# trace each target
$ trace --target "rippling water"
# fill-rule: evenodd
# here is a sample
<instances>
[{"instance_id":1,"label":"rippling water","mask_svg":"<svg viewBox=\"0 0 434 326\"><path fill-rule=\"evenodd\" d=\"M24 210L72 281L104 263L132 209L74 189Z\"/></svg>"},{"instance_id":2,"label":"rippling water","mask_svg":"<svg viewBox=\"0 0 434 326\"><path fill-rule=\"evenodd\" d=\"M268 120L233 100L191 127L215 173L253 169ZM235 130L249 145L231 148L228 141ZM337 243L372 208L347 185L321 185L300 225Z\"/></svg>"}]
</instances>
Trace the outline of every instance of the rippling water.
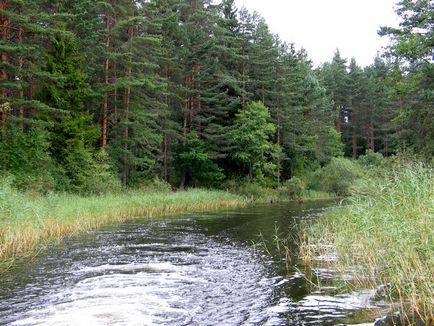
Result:
<instances>
[{"instance_id":1,"label":"rippling water","mask_svg":"<svg viewBox=\"0 0 434 326\"><path fill-rule=\"evenodd\" d=\"M267 239L273 236L276 225L288 231L302 217L320 212L322 204L317 203L309 206L280 205L184 216L151 221L145 219L109 227L97 232L71 238L41 255L33 263L22 266L12 272L2 276L0 287L0 324L19 325L270 325L335 324L344 322L354 317L354 313L369 307L372 293L362 292L342 295L312 291L302 275L297 272L284 270L278 262L260 252L254 252L251 245L260 233Z\"/></svg>"}]
</instances>

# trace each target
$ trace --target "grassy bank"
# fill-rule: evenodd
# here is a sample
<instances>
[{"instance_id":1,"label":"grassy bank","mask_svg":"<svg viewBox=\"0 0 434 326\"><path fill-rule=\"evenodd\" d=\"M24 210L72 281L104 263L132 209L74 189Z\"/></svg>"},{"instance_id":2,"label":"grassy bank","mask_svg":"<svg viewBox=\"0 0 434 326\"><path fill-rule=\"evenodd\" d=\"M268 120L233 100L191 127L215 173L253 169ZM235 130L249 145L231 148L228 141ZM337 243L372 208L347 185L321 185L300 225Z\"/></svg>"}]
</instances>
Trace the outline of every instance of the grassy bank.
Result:
<instances>
[{"instance_id":1,"label":"grassy bank","mask_svg":"<svg viewBox=\"0 0 434 326\"><path fill-rule=\"evenodd\" d=\"M275 188L263 186L253 183L244 182L227 190L244 197L251 202L260 203L270 203L293 201L300 201L317 200L338 198L336 194L329 192L317 190L305 189L304 185L294 185L287 183Z\"/></svg>"},{"instance_id":2,"label":"grassy bank","mask_svg":"<svg viewBox=\"0 0 434 326\"><path fill-rule=\"evenodd\" d=\"M332 267L342 271L356 270L351 286L370 288L386 284L385 300L401 303L401 309L407 319L421 318L428 323L433 320L434 260L433 175L432 170L419 164L398 164L398 165L375 173L377 177L372 176L368 180L362 181L353 189L353 195L344 201L344 206L331 211L308 226L306 230L306 236L302 242L302 254L308 262L314 264L312 258L323 254L337 253L337 260L332 262Z\"/></svg>"},{"instance_id":3,"label":"grassy bank","mask_svg":"<svg viewBox=\"0 0 434 326\"><path fill-rule=\"evenodd\" d=\"M50 240L79 232L92 230L106 224L125 220L130 218L144 216L151 217L180 212L199 211L221 208L239 207L245 205L246 201L241 197L224 192L200 190L172 193L158 193L150 194L137 191L111 195L85 197L70 195L50 195L33 197L16 191L5 181L0 187L0 270L12 265L15 259L34 255Z\"/></svg>"}]
</instances>

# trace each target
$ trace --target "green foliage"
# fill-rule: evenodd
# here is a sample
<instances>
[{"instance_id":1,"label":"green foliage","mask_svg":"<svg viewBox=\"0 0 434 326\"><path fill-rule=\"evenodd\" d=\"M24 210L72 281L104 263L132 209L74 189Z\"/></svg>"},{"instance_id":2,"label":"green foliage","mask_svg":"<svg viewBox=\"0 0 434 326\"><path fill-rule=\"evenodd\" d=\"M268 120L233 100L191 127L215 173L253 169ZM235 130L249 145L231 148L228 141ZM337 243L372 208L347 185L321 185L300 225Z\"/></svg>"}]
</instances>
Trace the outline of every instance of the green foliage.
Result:
<instances>
[{"instance_id":1,"label":"green foliage","mask_svg":"<svg viewBox=\"0 0 434 326\"><path fill-rule=\"evenodd\" d=\"M250 180L257 180L262 181L266 178L275 178L277 174L277 160L280 154L280 149L273 143L272 138L276 130L275 126L269 122L270 114L267 108L260 102L255 102L248 105L244 111L240 111L236 116L233 129L230 133L233 149L231 156L237 162L248 172L248 176Z\"/></svg>"},{"instance_id":2,"label":"green foliage","mask_svg":"<svg viewBox=\"0 0 434 326\"><path fill-rule=\"evenodd\" d=\"M48 133L43 128L34 127L29 132L25 133L18 128L11 125L8 134L0 140L0 166L3 173L8 173L14 175L14 186L21 190L33 192L44 193L50 192L56 188L56 183L53 176L55 172L55 163L49 154L48 150L50 145Z\"/></svg>"},{"instance_id":3,"label":"green foliage","mask_svg":"<svg viewBox=\"0 0 434 326\"><path fill-rule=\"evenodd\" d=\"M85 149L81 142L77 141L69 144L68 151L69 155L67 156L65 164L65 169L70 181L70 189L66 189L79 193L86 194L98 194L115 193L121 190L120 180L115 176L110 159L106 151L103 149L98 152L94 155L90 151Z\"/></svg>"},{"instance_id":4,"label":"green foliage","mask_svg":"<svg viewBox=\"0 0 434 326\"><path fill-rule=\"evenodd\" d=\"M77 41L74 36L68 35L60 34L52 39L52 49L46 53L47 64L45 69L50 75L50 80L44 83L42 89L37 96L39 100L52 107L57 111L57 115L48 114L41 117L51 123L50 133L51 139L51 151L58 161L62 162L68 154L67 150L68 142L82 142L84 147L88 148L92 147L99 136L98 130L92 121L92 116L85 107L85 101L88 96L90 91L89 86L86 81L87 77L82 70L83 58L79 55Z\"/></svg>"},{"instance_id":5,"label":"green foliage","mask_svg":"<svg viewBox=\"0 0 434 326\"><path fill-rule=\"evenodd\" d=\"M292 177L292 178L288 180L281 186L280 190L283 196L287 196L290 199L301 199L305 190L306 186L305 182L301 179L297 177Z\"/></svg>"},{"instance_id":6,"label":"green foliage","mask_svg":"<svg viewBox=\"0 0 434 326\"><path fill-rule=\"evenodd\" d=\"M342 158L332 158L329 164L318 171L317 177L319 181L319 188L325 191L334 193L340 196L345 196L350 194L351 188L355 181L363 175L362 171L359 165L355 162L348 159Z\"/></svg>"},{"instance_id":7,"label":"green foliage","mask_svg":"<svg viewBox=\"0 0 434 326\"><path fill-rule=\"evenodd\" d=\"M60 34L52 39L52 49L46 54L47 62L46 70L51 74L53 80L44 84L39 96L40 100L59 111L58 115L45 117L51 123L50 132L50 151L57 161L58 167L57 176L60 180L58 189L89 194L96 194L120 191L120 184L114 177L108 155L104 150L94 154L93 146L99 135L98 128L92 123L92 116L85 107L85 101L89 93L89 86L86 82L87 77L81 69L83 58L79 56L77 41L73 36Z\"/></svg>"},{"instance_id":8,"label":"green foliage","mask_svg":"<svg viewBox=\"0 0 434 326\"><path fill-rule=\"evenodd\" d=\"M172 190L172 186L167 182L157 177L153 178L155 179L149 180L143 181L143 182L135 186L134 188L141 191L145 193L170 193Z\"/></svg>"},{"instance_id":9,"label":"green foliage","mask_svg":"<svg viewBox=\"0 0 434 326\"><path fill-rule=\"evenodd\" d=\"M409 319L415 313L429 324L433 311L432 290L433 270L433 231L434 225L432 216L433 206L433 175L432 168L419 163L401 161L395 168L384 171L380 177L365 179L357 185L355 193L346 200L347 205L335 209L327 213L307 228L309 242L305 244L304 249L315 251L314 255L325 255L324 249L339 253L333 267L346 273L355 266L359 266L356 272L358 277L351 280L351 287L372 288L380 285L392 284L385 298L393 302L400 301L404 317L407 312Z\"/></svg>"},{"instance_id":10,"label":"green foliage","mask_svg":"<svg viewBox=\"0 0 434 326\"><path fill-rule=\"evenodd\" d=\"M202 185L212 185L224 179L224 175L221 171L217 164L212 161L208 147L203 140L200 139L195 132L190 132L186 137L183 143L179 144L176 159L176 164L181 172L181 188L186 184L190 183L195 186Z\"/></svg>"},{"instance_id":11,"label":"green foliage","mask_svg":"<svg viewBox=\"0 0 434 326\"><path fill-rule=\"evenodd\" d=\"M320 141L319 147L320 153L319 157L321 163L329 163L333 157L344 157L344 145L341 141L341 133L337 132L335 128L329 127L323 138Z\"/></svg>"},{"instance_id":12,"label":"green foliage","mask_svg":"<svg viewBox=\"0 0 434 326\"><path fill-rule=\"evenodd\" d=\"M399 130L397 136L403 150L412 147L417 153L423 153L429 161L434 155L434 148L432 140L434 136L434 82L432 77L434 70L432 60L434 56L433 44L434 40L434 31L432 22L434 17L434 6L431 1L423 0L415 1L399 1L396 8L396 12L401 19L399 27L382 27L379 33L390 37L392 42L389 48L389 56L393 58L402 72L399 78L395 78L394 90L399 101L400 112L398 117L394 120Z\"/></svg>"},{"instance_id":13,"label":"green foliage","mask_svg":"<svg viewBox=\"0 0 434 326\"><path fill-rule=\"evenodd\" d=\"M368 168L371 167L379 167L383 165L384 165L385 161L386 161L382 154L378 153L376 153L371 150L367 150L366 153L358 158L357 162L361 165Z\"/></svg>"},{"instance_id":14,"label":"green foliage","mask_svg":"<svg viewBox=\"0 0 434 326\"><path fill-rule=\"evenodd\" d=\"M279 200L279 191L270 187L258 183L247 181L239 182L235 189L232 189L232 192L243 196L250 200L254 200L262 202L267 202Z\"/></svg>"},{"instance_id":15,"label":"green foliage","mask_svg":"<svg viewBox=\"0 0 434 326\"><path fill-rule=\"evenodd\" d=\"M388 156L397 152L423 154L426 160L432 160L434 148L433 100L432 29L430 25L433 9L429 1L399 1L396 12L402 19L399 28L383 28L381 33L392 37L391 57L384 61L379 55L373 64L363 69L353 59L350 63L337 51L332 61L315 70L306 52L282 41L271 32L266 22L259 14L237 9L234 1L130 0L75 0L21 0L12 2L3 12L5 27L2 43L2 77L0 81L0 110L3 138L1 163L15 178L17 187L35 192L57 190L100 194L111 177L94 178L109 171L99 165L96 150L99 136L111 164L125 187L141 186L158 175L175 184L218 186L223 178L248 179L263 186L276 187L279 182L296 176L304 180L309 189L314 180L312 173L335 157L342 157L344 143L345 155L355 158L370 149ZM46 172L34 176L38 162L45 162ZM32 128L47 132L44 145ZM31 148L29 137L34 137L35 148ZM189 132L198 134L198 138L186 136ZM22 135L14 130L16 123ZM119 189L117 184L107 188Z\"/></svg>"}]
</instances>

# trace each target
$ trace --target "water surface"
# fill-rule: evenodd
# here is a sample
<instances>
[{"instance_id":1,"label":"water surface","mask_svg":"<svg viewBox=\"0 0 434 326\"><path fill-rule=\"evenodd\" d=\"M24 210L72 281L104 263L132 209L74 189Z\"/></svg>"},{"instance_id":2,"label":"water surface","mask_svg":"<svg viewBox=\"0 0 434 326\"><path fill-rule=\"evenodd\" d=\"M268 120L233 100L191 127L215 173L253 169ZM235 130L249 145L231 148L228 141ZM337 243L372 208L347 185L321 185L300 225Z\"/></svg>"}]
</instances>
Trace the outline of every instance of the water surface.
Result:
<instances>
[{"instance_id":1,"label":"water surface","mask_svg":"<svg viewBox=\"0 0 434 326\"><path fill-rule=\"evenodd\" d=\"M253 244L261 239L270 244L276 232L283 236L289 231L294 237L300 220L316 216L333 202L313 202L305 204L264 205L246 208L203 213L178 215L170 218L140 219L110 226L98 231L70 238L44 252L35 260L1 276L0 291L0 324L15 325L310 325L335 325L363 321L365 308L370 307L371 292L341 293L332 286L317 290L300 273L301 266L295 255L289 265L272 245L268 245L272 258L263 249L255 250ZM326 281L333 281L333 273L323 270L316 273Z\"/></svg>"}]
</instances>

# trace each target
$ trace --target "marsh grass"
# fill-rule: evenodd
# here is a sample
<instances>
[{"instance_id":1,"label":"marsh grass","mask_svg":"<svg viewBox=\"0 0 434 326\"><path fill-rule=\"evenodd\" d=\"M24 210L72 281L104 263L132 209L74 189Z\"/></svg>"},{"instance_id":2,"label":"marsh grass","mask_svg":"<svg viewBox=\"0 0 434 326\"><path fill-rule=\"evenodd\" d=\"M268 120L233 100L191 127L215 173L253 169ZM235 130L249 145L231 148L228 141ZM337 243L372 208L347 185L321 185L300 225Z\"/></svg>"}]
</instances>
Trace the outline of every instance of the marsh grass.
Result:
<instances>
[{"instance_id":1,"label":"marsh grass","mask_svg":"<svg viewBox=\"0 0 434 326\"><path fill-rule=\"evenodd\" d=\"M35 256L42 247L54 239L58 239L75 233L88 231L96 229L106 224L123 221L135 217L153 217L180 212L199 211L221 208L241 207L247 202L241 197L225 192L201 190L191 190L183 192L171 193L166 192L158 193L150 193L134 191L118 194L86 197L64 194L53 194L45 196L32 196L18 192L12 189L8 180L4 180L0 185L0 269L6 269L12 266L15 260Z\"/></svg>"},{"instance_id":2,"label":"marsh grass","mask_svg":"<svg viewBox=\"0 0 434 326\"><path fill-rule=\"evenodd\" d=\"M258 203L272 203L294 201L305 201L338 198L336 194L329 192L307 189L303 189L304 186L295 188L294 183L287 182L275 188L264 186L254 183L245 182L235 186L233 185L227 190L233 193L245 197L247 200ZM301 180L297 178L290 179L290 181L294 179Z\"/></svg>"},{"instance_id":3,"label":"marsh grass","mask_svg":"<svg viewBox=\"0 0 434 326\"><path fill-rule=\"evenodd\" d=\"M378 173L383 177L362 181L353 189L354 193L351 197L345 200L343 206L329 212L306 227L301 243L301 256L306 263L315 264L315 257L326 255L335 252L337 259L331 263L334 268L344 271L351 269L355 270L353 279L349 285L361 288L371 288L386 284L390 285L384 295L386 300L394 303L399 302L404 317L410 323L415 318L420 318L428 323L433 322L434 294L434 246L433 233L434 229L433 208L433 174L431 169L415 163L403 163L391 170Z\"/></svg>"}]
</instances>

